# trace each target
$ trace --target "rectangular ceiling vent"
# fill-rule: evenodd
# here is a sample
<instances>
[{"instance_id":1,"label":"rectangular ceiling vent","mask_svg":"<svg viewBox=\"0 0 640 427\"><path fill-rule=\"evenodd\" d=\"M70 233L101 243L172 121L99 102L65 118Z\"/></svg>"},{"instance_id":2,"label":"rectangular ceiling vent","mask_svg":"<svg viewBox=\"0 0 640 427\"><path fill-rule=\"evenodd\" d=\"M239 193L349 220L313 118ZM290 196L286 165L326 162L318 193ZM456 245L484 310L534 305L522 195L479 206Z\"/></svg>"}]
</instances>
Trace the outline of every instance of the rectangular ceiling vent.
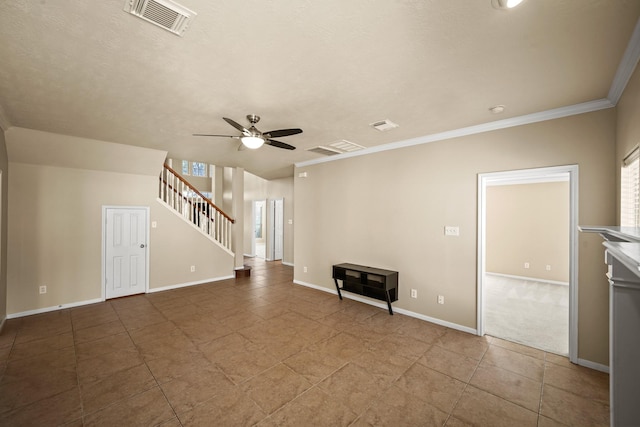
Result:
<instances>
[{"instance_id":1,"label":"rectangular ceiling vent","mask_svg":"<svg viewBox=\"0 0 640 427\"><path fill-rule=\"evenodd\" d=\"M327 146L319 146L308 150L308 151L328 156L346 153L364 149L365 147L351 142L346 140L341 140L332 143Z\"/></svg>"},{"instance_id":2,"label":"rectangular ceiling vent","mask_svg":"<svg viewBox=\"0 0 640 427\"><path fill-rule=\"evenodd\" d=\"M351 152L360 150L365 148L365 147L355 143L345 140L341 140L330 144L330 147L340 150L344 152Z\"/></svg>"},{"instance_id":3,"label":"rectangular ceiling vent","mask_svg":"<svg viewBox=\"0 0 640 427\"><path fill-rule=\"evenodd\" d=\"M322 146L318 146L310 149L308 149L308 151L319 154L328 156L342 154L342 152L337 150Z\"/></svg>"},{"instance_id":4,"label":"rectangular ceiling vent","mask_svg":"<svg viewBox=\"0 0 640 427\"><path fill-rule=\"evenodd\" d=\"M370 124L373 128L379 131L387 131L398 127L400 126L395 123L394 123L387 119L384 120L376 122Z\"/></svg>"},{"instance_id":5,"label":"rectangular ceiling vent","mask_svg":"<svg viewBox=\"0 0 640 427\"><path fill-rule=\"evenodd\" d=\"M124 8L125 11L163 28L177 35L182 36L190 23L194 19L197 14L190 10L169 0L126 0Z\"/></svg>"}]
</instances>

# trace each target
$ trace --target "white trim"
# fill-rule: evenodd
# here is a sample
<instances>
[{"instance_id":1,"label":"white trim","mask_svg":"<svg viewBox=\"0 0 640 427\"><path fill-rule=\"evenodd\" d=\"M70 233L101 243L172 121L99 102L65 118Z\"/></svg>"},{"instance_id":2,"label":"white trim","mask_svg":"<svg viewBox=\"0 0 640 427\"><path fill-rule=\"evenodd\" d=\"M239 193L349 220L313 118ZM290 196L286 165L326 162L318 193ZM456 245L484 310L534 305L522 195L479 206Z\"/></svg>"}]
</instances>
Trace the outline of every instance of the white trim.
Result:
<instances>
[{"instance_id":1,"label":"white trim","mask_svg":"<svg viewBox=\"0 0 640 427\"><path fill-rule=\"evenodd\" d=\"M5 325L7 319L6 315L2 320L1 322L0 320L0 334L1 334Z\"/></svg>"},{"instance_id":2,"label":"white trim","mask_svg":"<svg viewBox=\"0 0 640 427\"><path fill-rule=\"evenodd\" d=\"M625 89L640 59L640 20L639 18L617 70L613 80L607 97L614 105L617 104Z\"/></svg>"},{"instance_id":3,"label":"white trim","mask_svg":"<svg viewBox=\"0 0 640 427\"><path fill-rule=\"evenodd\" d=\"M200 280L198 281L188 282L180 284L170 285L162 287L154 288L149 289L147 293L153 293L170 290L192 286L203 284L230 279L234 279L236 277L233 275L228 275L230 276L225 276L214 278Z\"/></svg>"},{"instance_id":4,"label":"white trim","mask_svg":"<svg viewBox=\"0 0 640 427\"><path fill-rule=\"evenodd\" d=\"M536 282L545 283L563 286L569 286L569 282L556 281L531 277L513 275L500 273L489 272L485 272L485 275L489 275L494 276L510 278L520 280L532 281Z\"/></svg>"},{"instance_id":5,"label":"white trim","mask_svg":"<svg viewBox=\"0 0 640 427\"><path fill-rule=\"evenodd\" d=\"M489 182L494 180L503 181L511 177L518 178L552 174L569 173L570 201L569 250L569 360L576 364L578 360L578 240L577 234L578 228L578 184L579 180L578 173L578 165L559 166L521 170L478 174L478 183L477 196L478 200L477 239L477 325L478 335L484 335L484 327L483 310L484 304L483 281L486 263L485 255L486 239L485 233L486 221L486 188Z\"/></svg>"},{"instance_id":6,"label":"white trim","mask_svg":"<svg viewBox=\"0 0 640 427\"><path fill-rule=\"evenodd\" d=\"M145 293L149 293L150 265L150 250L149 246L150 234L150 206L129 206L107 205L102 205L102 238L101 277L101 297L103 301L106 300L106 258L107 251L106 248L106 235L107 229L106 227L107 209L142 209L146 211L146 238L145 245L146 249L145 254L146 258L145 263Z\"/></svg>"},{"instance_id":7,"label":"white trim","mask_svg":"<svg viewBox=\"0 0 640 427\"><path fill-rule=\"evenodd\" d=\"M4 131L8 131L10 127L12 127L11 123L10 123L2 106L0 104L0 129Z\"/></svg>"},{"instance_id":8,"label":"white trim","mask_svg":"<svg viewBox=\"0 0 640 427\"><path fill-rule=\"evenodd\" d=\"M295 167L302 167L354 157L413 146L492 131L550 120L611 108L616 106L607 99L600 99L530 114L486 123L457 129L377 146L353 152L301 162L295 163Z\"/></svg>"},{"instance_id":9,"label":"white trim","mask_svg":"<svg viewBox=\"0 0 640 427\"><path fill-rule=\"evenodd\" d=\"M287 262L283 261L281 261L282 264L287 266L294 267L294 264L292 263Z\"/></svg>"},{"instance_id":10,"label":"white trim","mask_svg":"<svg viewBox=\"0 0 640 427\"><path fill-rule=\"evenodd\" d=\"M478 333L475 329L449 322L410 311L405 309L393 307L394 312L412 317L442 326L468 333L476 335ZM388 308L386 303L377 301L346 292L342 294L343 298L354 300L360 302L387 310ZM332 289L297 280L294 280L293 283L325 292L337 295L337 291Z\"/></svg>"},{"instance_id":11,"label":"white trim","mask_svg":"<svg viewBox=\"0 0 640 427\"><path fill-rule=\"evenodd\" d=\"M610 373L610 369L609 366L598 363L583 359L577 359L577 363L578 365L592 369L606 373Z\"/></svg>"},{"instance_id":12,"label":"white trim","mask_svg":"<svg viewBox=\"0 0 640 427\"><path fill-rule=\"evenodd\" d=\"M53 306L21 312L10 314L7 315L7 319L10 319L39 314L55 311L71 308L93 304L102 302L106 301L102 298L94 299L71 303L56 305L58 306Z\"/></svg>"}]
</instances>

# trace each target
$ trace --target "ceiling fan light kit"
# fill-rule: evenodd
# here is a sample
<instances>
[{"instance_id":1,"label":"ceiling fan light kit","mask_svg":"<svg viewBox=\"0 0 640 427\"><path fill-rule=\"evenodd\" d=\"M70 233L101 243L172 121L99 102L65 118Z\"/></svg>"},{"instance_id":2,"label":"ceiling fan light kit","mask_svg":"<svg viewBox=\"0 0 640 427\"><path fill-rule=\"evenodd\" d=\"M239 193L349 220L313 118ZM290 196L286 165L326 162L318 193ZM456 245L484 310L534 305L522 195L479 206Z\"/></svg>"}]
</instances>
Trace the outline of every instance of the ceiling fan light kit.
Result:
<instances>
[{"instance_id":1,"label":"ceiling fan light kit","mask_svg":"<svg viewBox=\"0 0 640 427\"><path fill-rule=\"evenodd\" d=\"M264 145L270 145L279 148L291 150L295 150L295 147L280 141L273 140L274 137L283 137L303 133L302 129L296 128L275 130L267 132L261 132L254 125L260 121L260 117L254 114L245 116L251 125L248 129L233 120L229 118L223 117L226 122L242 133L242 135L226 135L204 134L192 134L195 136L204 136L221 137L239 139L242 144L239 149L244 146L250 149L257 149Z\"/></svg>"},{"instance_id":2,"label":"ceiling fan light kit","mask_svg":"<svg viewBox=\"0 0 640 427\"><path fill-rule=\"evenodd\" d=\"M256 149L261 147L264 143L264 139L254 136L246 136L240 138L242 143L248 148L251 149Z\"/></svg>"}]
</instances>

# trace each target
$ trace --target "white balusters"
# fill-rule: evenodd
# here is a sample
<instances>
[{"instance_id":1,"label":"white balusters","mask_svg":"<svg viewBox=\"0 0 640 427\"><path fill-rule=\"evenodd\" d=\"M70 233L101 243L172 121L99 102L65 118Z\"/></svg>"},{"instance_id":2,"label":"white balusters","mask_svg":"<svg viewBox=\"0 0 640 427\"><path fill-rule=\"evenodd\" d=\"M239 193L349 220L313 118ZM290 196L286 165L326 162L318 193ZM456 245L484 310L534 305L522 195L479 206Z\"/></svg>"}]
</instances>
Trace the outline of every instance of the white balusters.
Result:
<instances>
[{"instance_id":1,"label":"white balusters","mask_svg":"<svg viewBox=\"0 0 640 427\"><path fill-rule=\"evenodd\" d=\"M159 197L164 204L179 214L187 221L199 228L202 233L209 236L227 250L231 251L231 226L234 222L214 205L198 191L184 180L171 169L165 165L160 177Z\"/></svg>"}]
</instances>

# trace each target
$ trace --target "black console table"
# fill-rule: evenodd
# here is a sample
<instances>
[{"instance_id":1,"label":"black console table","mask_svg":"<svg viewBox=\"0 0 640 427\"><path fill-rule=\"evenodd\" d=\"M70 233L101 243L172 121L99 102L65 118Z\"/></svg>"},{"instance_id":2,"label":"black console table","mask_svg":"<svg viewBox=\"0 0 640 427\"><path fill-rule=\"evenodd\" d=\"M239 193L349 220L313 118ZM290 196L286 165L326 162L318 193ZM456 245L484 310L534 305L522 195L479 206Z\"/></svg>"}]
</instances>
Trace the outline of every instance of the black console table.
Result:
<instances>
[{"instance_id":1,"label":"black console table","mask_svg":"<svg viewBox=\"0 0 640 427\"><path fill-rule=\"evenodd\" d=\"M342 300L341 290L344 290L387 302L389 314L393 316L391 302L398 300L398 272L352 264L345 263L343 264L333 265L333 277L339 297ZM338 283L338 280L343 281L341 289Z\"/></svg>"}]
</instances>

